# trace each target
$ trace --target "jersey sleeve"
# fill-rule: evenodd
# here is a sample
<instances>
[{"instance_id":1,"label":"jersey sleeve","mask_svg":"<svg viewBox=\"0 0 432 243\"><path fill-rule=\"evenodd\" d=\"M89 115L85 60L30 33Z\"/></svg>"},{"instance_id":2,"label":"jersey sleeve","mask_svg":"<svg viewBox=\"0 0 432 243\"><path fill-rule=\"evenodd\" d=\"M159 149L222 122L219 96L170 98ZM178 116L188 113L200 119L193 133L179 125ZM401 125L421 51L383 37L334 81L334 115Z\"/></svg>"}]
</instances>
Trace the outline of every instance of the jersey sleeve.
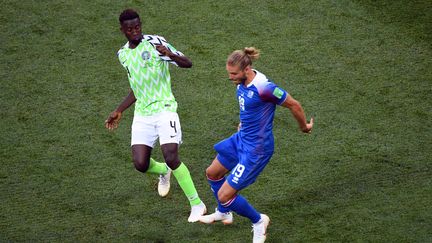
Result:
<instances>
[{"instance_id":1,"label":"jersey sleeve","mask_svg":"<svg viewBox=\"0 0 432 243\"><path fill-rule=\"evenodd\" d=\"M275 104L280 105L284 102L288 95L288 92L281 88L272 82L266 82L265 84L258 88L258 91L261 99L266 102L270 102Z\"/></svg>"},{"instance_id":2,"label":"jersey sleeve","mask_svg":"<svg viewBox=\"0 0 432 243\"><path fill-rule=\"evenodd\" d=\"M148 41L151 45L155 47L157 45L162 45L166 47L173 53L179 56L184 56L184 54L183 53L179 51L169 43L166 41L164 37L155 35L144 35L144 39ZM158 52L161 59L174 65L178 66L178 64L170 58Z\"/></svg>"},{"instance_id":3,"label":"jersey sleeve","mask_svg":"<svg viewBox=\"0 0 432 243\"><path fill-rule=\"evenodd\" d=\"M117 56L121 65L125 68L126 68L126 63L125 65L126 60L126 56L124 51L124 47L122 48L117 52Z\"/></svg>"}]
</instances>

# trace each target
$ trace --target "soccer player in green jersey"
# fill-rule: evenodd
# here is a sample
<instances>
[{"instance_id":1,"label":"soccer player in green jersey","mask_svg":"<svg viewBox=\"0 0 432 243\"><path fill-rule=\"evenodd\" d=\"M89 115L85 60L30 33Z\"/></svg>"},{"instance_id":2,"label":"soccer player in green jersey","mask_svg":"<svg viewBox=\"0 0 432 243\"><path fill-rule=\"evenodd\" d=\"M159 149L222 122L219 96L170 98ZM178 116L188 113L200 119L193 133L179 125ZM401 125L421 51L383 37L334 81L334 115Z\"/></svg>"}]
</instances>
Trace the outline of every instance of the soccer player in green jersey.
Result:
<instances>
[{"instance_id":1,"label":"soccer player in green jersey","mask_svg":"<svg viewBox=\"0 0 432 243\"><path fill-rule=\"evenodd\" d=\"M125 35L128 41L118 52L118 57L122 66L126 69L131 89L127 96L114 111L110 113L105 123L106 128L110 130L117 128L122 116L122 112L135 103L135 109L132 130L131 142L133 161L136 169L142 173L155 174L159 175L158 193L163 197L168 194L170 187L170 176L172 172L190 203L191 211L188 222L197 222L200 216L206 213L206 207L199 197L188 169L184 163L180 162L178 154L178 149L181 142L181 128L177 110L177 103L171 91L171 81L169 69L170 63L182 68L192 68L192 62L185 55L178 51L161 36L153 35L143 35L141 29L141 22L138 13L131 9L126 9L121 14L119 18L121 32ZM158 138L166 164L155 161L151 156L152 149Z\"/></svg>"}]
</instances>

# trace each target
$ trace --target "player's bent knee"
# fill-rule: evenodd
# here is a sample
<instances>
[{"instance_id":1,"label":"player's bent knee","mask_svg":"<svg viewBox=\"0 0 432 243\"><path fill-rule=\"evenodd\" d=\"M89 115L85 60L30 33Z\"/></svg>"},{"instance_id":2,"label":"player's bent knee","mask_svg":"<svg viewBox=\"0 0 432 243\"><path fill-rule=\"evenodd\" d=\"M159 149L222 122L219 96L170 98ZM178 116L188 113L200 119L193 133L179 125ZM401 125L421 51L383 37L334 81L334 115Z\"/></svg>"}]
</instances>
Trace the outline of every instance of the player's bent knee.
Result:
<instances>
[{"instance_id":1,"label":"player's bent knee","mask_svg":"<svg viewBox=\"0 0 432 243\"><path fill-rule=\"evenodd\" d=\"M180 165L181 163L178 158L166 158L165 161L169 168L173 170L177 169Z\"/></svg>"},{"instance_id":2,"label":"player's bent knee","mask_svg":"<svg viewBox=\"0 0 432 243\"><path fill-rule=\"evenodd\" d=\"M149 167L149 163L147 162L136 160L134 160L134 165L136 169L137 170L144 173L145 172L147 171Z\"/></svg>"},{"instance_id":3,"label":"player's bent knee","mask_svg":"<svg viewBox=\"0 0 432 243\"><path fill-rule=\"evenodd\" d=\"M211 172L210 167L207 167L205 171L207 178L217 179L218 178L213 178L213 174Z\"/></svg>"},{"instance_id":4,"label":"player's bent knee","mask_svg":"<svg viewBox=\"0 0 432 243\"><path fill-rule=\"evenodd\" d=\"M231 200L231 199L235 197L235 195L233 195L230 193L226 193L222 190L219 190L218 194L218 198L221 203L224 204Z\"/></svg>"},{"instance_id":5,"label":"player's bent knee","mask_svg":"<svg viewBox=\"0 0 432 243\"><path fill-rule=\"evenodd\" d=\"M214 180L220 179L211 167L208 167L205 172L206 173L206 177Z\"/></svg>"},{"instance_id":6,"label":"player's bent knee","mask_svg":"<svg viewBox=\"0 0 432 243\"><path fill-rule=\"evenodd\" d=\"M224 171L220 171L211 166L210 166L206 169L205 174L206 172L206 177L213 180L218 180L224 177L225 176L225 172Z\"/></svg>"}]
</instances>

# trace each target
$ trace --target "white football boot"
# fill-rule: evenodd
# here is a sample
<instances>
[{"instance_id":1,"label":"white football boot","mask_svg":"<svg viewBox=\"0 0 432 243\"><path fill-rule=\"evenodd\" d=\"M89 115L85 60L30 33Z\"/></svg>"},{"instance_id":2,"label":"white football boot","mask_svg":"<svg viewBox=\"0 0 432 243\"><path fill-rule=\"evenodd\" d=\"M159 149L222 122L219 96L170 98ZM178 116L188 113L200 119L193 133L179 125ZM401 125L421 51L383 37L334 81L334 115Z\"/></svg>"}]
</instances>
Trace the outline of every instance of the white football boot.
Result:
<instances>
[{"instance_id":1,"label":"white football boot","mask_svg":"<svg viewBox=\"0 0 432 243\"><path fill-rule=\"evenodd\" d=\"M214 214L204 215L199 218L199 221L202 223L209 224L213 223L217 221L221 221L224 225L229 225L233 223L233 216L232 212L223 213L218 211L216 207Z\"/></svg>"},{"instance_id":2,"label":"white football boot","mask_svg":"<svg viewBox=\"0 0 432 243\"><path fill-rule=\"evenodd\" d=\"M197 222L201 216L205 214L207 211L205 204L202 201L200 204L192 206L191 208L191 212L189 218L188 217L188 222Z\"/></svg>"},{"instance_id":3,"label":"white football boot","mask_svg":"<svg viewBox=\"0 0 432 243\"><path fill-rule=\"evenodd\" d=\"M170 168L168 168L168 172L164 175L159 175L158 192L161 197L166 197L170 189L170 182L171 172L172 172Z\"/></svg>"},{"instance_id":4,"label":"white football boot","mask_svg":"<svg viewBox=\"0 0 432 243\"><path fill-rule=\"evenodd\" d=\"M266 239L266 231L268 226L270 222L270 218L266 215L264 214L260 214L261 218L257 223L253 224L253 243L264 243Z\"/></svg>"}]
</instances>

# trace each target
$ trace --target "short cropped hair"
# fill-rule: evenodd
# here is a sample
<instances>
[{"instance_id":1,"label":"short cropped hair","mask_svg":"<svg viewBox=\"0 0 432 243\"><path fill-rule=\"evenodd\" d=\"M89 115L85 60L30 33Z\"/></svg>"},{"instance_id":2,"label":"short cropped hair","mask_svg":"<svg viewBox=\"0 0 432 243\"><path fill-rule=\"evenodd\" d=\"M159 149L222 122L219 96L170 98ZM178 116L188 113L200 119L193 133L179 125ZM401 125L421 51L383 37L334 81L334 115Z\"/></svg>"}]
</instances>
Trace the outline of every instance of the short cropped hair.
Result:
<instances>
[{"instance_id":1,"label":"short cropped hair","mask_svg":"<svg viewBox=\"0 0 432 243\"><path fill-rule=\"evenodd\" d=\"M121 24L125 21L134 19L138 18L139 20L139 16L138 14L135 10L131 9L126 9L120 14L119 19L120 24Z\"/></svg>"}]
</instances>

